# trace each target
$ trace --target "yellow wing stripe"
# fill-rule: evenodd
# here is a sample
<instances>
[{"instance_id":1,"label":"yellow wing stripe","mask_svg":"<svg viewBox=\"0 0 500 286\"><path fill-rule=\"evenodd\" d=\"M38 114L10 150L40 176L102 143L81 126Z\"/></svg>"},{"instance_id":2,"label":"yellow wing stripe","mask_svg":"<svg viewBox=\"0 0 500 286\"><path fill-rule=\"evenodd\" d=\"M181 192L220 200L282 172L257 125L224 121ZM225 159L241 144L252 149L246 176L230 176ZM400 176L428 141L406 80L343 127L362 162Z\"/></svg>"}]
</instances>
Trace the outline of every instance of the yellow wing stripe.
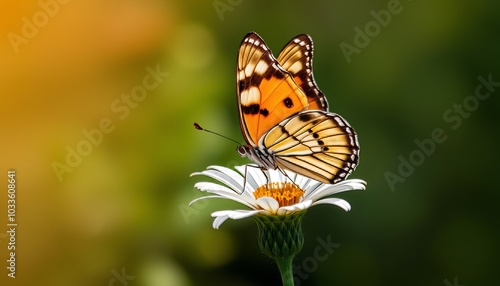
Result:
<instances>
[{"instance_id":1,"label":"yellow wing stripe","mask_svg":"<svg viewBox=\"0 0 500 286\"><path fill-rule=\"evenodd\" d=\"M307 160L301 159L297 157L281 157L276 159L276 163L277 163L279 167L290 170L292 171L319 181L330 183L339 169L334 169L335 173L326 170L332 170L332 166L318 160L314 160L308 157Z\"/></svg>"}]
</instances>

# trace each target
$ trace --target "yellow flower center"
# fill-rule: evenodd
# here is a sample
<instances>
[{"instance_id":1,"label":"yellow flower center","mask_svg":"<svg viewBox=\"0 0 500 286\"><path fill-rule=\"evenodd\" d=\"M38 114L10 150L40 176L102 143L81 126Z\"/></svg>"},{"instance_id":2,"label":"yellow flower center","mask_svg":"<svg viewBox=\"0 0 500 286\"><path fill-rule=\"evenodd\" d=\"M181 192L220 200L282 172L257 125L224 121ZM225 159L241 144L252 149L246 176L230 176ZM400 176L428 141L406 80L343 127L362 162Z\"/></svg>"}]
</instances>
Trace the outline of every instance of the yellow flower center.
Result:
<instances>
[{"instance_id":1,"label":"yellow flower center","mask_svg":"<svg viewBox=\"0 0 500 286\"><path fill-rule=\"evenodd\" d=\"M300 200L304 194L304 191L294 184L289 182L275 182L263 185L256 189L253 193L256 199L263 197L272 197L278 202L280 207L293 205L300 202Z\"/></svg>"}]
</instances>

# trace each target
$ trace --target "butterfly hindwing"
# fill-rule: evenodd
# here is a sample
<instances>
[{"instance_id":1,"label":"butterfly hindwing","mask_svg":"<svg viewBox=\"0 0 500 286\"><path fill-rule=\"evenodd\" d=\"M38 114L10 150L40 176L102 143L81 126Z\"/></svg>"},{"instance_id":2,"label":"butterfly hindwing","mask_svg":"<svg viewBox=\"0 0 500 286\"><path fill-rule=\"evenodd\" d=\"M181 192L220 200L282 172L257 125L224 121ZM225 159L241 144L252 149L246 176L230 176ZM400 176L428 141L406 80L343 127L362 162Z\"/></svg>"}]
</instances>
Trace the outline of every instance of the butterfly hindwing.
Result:
<instances>
[{"instance_id":1,"label":"butterfly hindwing","mask_svg":"<svg viewBox=\"0 0 500 286\"><path fill-rule=\"evenodd\" d=\"M310 36L303 34L296 37L287 43L279 55L277 60L282 67L292 75L297 85L299 85L306 95L309 103L308 110L319 110L328 111L328 103L325 96L317 86L313 76L313 65L312 60L314 51L313 42Z\"/></svg>"},{"instance_id":2,"label":"butterfly hindwing","mask_svg":"<svg viewBox=\"0 0 500 286\"><path fill-rule=\"evenodd\" d=\"M308 106L307 98L303 91L294 81L292 75L282 68L278 63L260 36L255 33L249 33L244 39L240 47L238 56L237 77L237 90L240 119L240 123L246 142L252 146L257 146L258 139L262 137L268 130L290 116L303 110Z\"/></svg>"},{"instance_id":3,"label":"butterfly hindwing","mask_svg":"<svg viewBox=\"0 0 500 286\"><path fill-rule=\"evenodd\" d=\"M274 154L277 166L286 169L299 173L320 181L334 183L344 179L353 171L359 160L359 144L355 132L343 118L336 114L319 111L304 111L289 118L273 128L262 138L259 145L264 147L270 152Z\"/></svg>"}]
</instances>

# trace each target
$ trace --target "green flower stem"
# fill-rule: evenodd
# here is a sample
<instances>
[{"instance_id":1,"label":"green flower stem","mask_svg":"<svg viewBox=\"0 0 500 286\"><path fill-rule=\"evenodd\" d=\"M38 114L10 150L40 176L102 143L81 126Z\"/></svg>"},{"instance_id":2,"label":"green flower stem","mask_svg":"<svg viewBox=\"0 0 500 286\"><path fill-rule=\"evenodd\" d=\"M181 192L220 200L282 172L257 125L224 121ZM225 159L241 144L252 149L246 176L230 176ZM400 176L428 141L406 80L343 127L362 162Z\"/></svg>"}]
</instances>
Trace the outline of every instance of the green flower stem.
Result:
<instances>
[{"instance_id":1,"label":"green flower stem","mask_svg":"<svg viewBox=\"0 0 500 286\"><path fill-rule=\"evenodd\" d=\"M262 253L276 261L279 268L284 286L294 286L293 278L292 263L294 257L299 253L302 248L304 241L301 224L305 211L280 216L276 215L260 215L254 216L259 231L258 240L259 247Z\"/></svg>"},{"instance_id":2,"label":"green flower stem","mask_svg":"<svg viewBox=\"0 0 500 286\"><path fill-rule=\"evenodd\" d=\"M280 271L281 276L282 278L283 286L294 286L294 282L292 266L293 256L288 256L290 257L285 257L278 259L276 259L276 262Z\"/></svg>"}]
</instances>

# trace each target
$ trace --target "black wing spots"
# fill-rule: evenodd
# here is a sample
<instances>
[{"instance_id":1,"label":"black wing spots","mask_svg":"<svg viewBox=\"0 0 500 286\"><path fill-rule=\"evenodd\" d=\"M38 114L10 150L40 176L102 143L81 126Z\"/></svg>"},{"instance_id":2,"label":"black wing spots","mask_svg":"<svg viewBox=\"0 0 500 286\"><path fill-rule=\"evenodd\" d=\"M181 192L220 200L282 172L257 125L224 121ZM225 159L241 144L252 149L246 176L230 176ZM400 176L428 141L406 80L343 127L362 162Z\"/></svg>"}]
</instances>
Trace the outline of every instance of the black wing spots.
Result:
<instances>
[{"instance_id":1,"label":"black wing spots","mask_svg":"<svg viewBox=\"0 0 500 286\"><path fill-rule=\"evenodd\" d=\"M290 98L288 97L283 100L284 105L288 108L292 108L294 105L293 100Z\"/></svg>"},{"instance_id":2,"label":"black wing spots","mask_svg":"<svg viewBox=\"0 0 500 286\"><path fill-rule=\"evenodd\" d=\"M323 152L327 152L329 151L329 147L323 145L325 145L325 144L323 140L317 140L317 142L319 146L324 146L320 148Z\"/></svg>"},{"instance_id":3,"label":"black wing spots","mask_svg":"<svg viewBox=\"0 0 500 286\"><path fill-rule=\"evenodd\" d=\"M260 105L258 104L251 104L249 105L241 105L241 109L244 114L251 115L260 114L266 117L269 115L269 111L266 109L260 109Z\"/></svg>"},{"instance_id":4,"label":"black wing spots","mask_svg":"<svg viewBox=\"0 0 500 286\"><path fill-rule=\"evenodd\" d=\"M258 114L260 111L260 105L258 104L252 104L248 105L241 105L241 109L244 114Z\"/></svg>"},{"instance_id":5,"label":"black wing spots","mask_svg":"<svg viewBox=\"0 0 500 286\"><path fill-rule=\"evenodd\" d=\"M299 77L302 83L301 86L302 89L306 95L310 103L317 102L317 103L321 110L326 111L328 110L328 103L326 98L322 91L318 87L315 81L313 73L313 67L314 45L312 39L309 35L304 34L297 37L289 43L293 42L298 45L302 47L299 49L301 54L300 61L303 66L301 70L294 75L295 76Z\"/></svg>"},{"instance_id":6,"label":"black wing spots","mask_svg":"<svg viewBox=\"0 0 500 286\"><path fill-rule=\"evenodd\" d=\"M300 139L299 139L294 135L290 134L290 133L286 128L285 126L281 125L280 126L281 132L287 136L288 137L289 137L298 142L300 142L293 146L295 146L301 142ZM286 139L283 139L277 142L275 142L276 144Z\"/></svg>"},{"instance_id":7,"label":"black wing spots","mask_svg":"<svg viewBox=\"0 0 500 286\"><path fill-rule=\"evenodd\" d=\"M310 121L314 116L310 113L303 113L299 114L299 117L298 117L300 121L305 122Z\"/></svg>"},{"instance_id":8,"label":"black wing spots","mask_svg":"<svg viewBox=\"0 0 500 286\"><path fill-rule=\"evenodd\" d=\"M274 74L275 78L280 79L284 79L285 77L288 73L285 71L279 68L280 67L275 64L277 63L274 63L273 66L275 69L279 71L280 72L275 72ZM272 60L276 61L275 59Z\"/></svg>"},{"instance_id":9,"label":"black wing spots","mask_svg":"<svg viewBox=\"0 0 500 286\"><path fill-rule=\"evenodd\" d=\"M240 80L239 83L239 91L241 92L246 89L246 80Z\"/></svg>"},{"instance_id":10,"label":"black wing spots","mask_svg":"<svg viewBox=\"0 0 500 286\"><path fill-rule=\"evenodd\" d=\"M278 65L276 63L276 59L270 54L269 53L269 57L266 62L270 65L270 67L262 76L265 80L276 79L281 80L285 78L286 75L288 75L288 72L284 70Z\"/></svg>"}]
</instances>

